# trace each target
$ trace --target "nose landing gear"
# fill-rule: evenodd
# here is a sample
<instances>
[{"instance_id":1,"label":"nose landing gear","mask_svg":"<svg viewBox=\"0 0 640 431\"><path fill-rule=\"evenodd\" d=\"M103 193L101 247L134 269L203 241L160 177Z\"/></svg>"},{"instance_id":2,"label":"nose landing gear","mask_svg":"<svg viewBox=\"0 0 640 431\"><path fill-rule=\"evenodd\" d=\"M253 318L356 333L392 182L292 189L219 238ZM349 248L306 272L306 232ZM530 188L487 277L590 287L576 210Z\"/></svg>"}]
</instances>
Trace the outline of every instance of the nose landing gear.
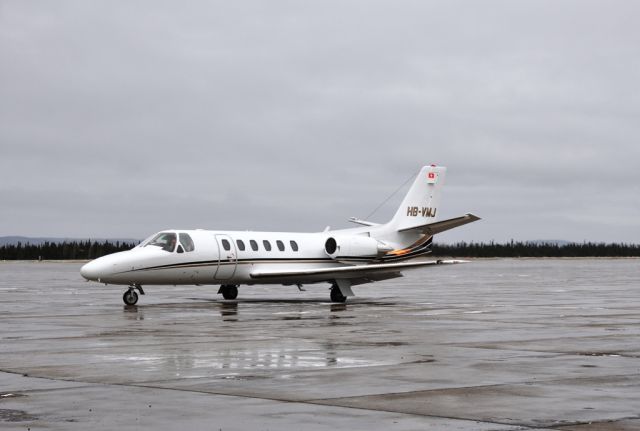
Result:
<instances>
[{"instance_id":1,"label":"nose landing gear","mask_svg":"<svg viewBox=\"0 0 640 431\"><path fill-rule=\"evenodd\" d=\"M135 290L137 289L142 296L146 293L143 290L141 285L135 284L136 285L129 286L128 290L124 292L123 296L123 300L126 305L130 306L135 305L138 301L138 295Z\"/></svg>"},{"instance_id":2,"label":"nose landing gear","mask_svg":"<svg viewBox=\"0 0 640 431\"><path fill-rule=\"evenodd\" d=\"M123 293L123 300L126 305L131 306L136 304L138 300L138 295L133 288L128 290Z\"/></svg>"}]
</instances>

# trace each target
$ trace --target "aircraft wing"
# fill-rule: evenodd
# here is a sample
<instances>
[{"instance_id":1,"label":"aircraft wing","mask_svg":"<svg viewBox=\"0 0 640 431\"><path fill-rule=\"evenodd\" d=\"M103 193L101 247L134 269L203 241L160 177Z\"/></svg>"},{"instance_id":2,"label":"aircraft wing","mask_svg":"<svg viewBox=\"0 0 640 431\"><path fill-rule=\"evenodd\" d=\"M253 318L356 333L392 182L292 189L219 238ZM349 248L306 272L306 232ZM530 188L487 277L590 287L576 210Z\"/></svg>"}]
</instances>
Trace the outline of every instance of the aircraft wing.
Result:
<instances>
[{"instance_id":1,"label":"aircraft wing","mask_svg":"<svg viewBox=\"0 0 640 431\"><path fill-rule=\"evenodd\" d=\"M455 228L481 219L481 218L473 214L469 213L463 216L444 220L413 227L398 230L400 232L414 230L418 230L425 234L431 236L441 232Z\"/></svg>"},{"instance_id":2,"label":"aircraft wing","mask_svg":"<svg viewBox=\"0 0 640 431\"><path fill-rule=\"evenodd\" d=\"M397 263L375 264L357 265L326 268L314 268L298 270L258 270L250 273L251 278L258 279L281 278L300 276L308 277L309 276L320 277L324 279L345 279L362 277L370 275L388 272L397 272L404 269L436 265L464 263L468 261L460 260L438 260L436 261L418 261Z\"/></svg>"}]
</instances>

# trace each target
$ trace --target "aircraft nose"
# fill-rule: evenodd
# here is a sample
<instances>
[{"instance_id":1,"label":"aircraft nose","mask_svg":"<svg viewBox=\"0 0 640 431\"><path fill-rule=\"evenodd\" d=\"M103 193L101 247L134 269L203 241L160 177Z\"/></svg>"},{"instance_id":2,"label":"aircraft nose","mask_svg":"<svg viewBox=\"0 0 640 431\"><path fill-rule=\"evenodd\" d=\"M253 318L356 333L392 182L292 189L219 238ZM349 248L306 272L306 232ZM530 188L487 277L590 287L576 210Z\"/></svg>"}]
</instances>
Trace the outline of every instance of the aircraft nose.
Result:
<instances>
[{"instance_id":1,"label":"aircraft nose","mask_svg":"<svg viewBox=\"0 0 640 431\"><path fill-rule=\"evenodd\" d=\"M104 271L104 267L103 262L100 262L100 259L96 259L82 266L80 273L86 280L99 281L100 277L102 276Z\"/></svg>"}]
</instances>

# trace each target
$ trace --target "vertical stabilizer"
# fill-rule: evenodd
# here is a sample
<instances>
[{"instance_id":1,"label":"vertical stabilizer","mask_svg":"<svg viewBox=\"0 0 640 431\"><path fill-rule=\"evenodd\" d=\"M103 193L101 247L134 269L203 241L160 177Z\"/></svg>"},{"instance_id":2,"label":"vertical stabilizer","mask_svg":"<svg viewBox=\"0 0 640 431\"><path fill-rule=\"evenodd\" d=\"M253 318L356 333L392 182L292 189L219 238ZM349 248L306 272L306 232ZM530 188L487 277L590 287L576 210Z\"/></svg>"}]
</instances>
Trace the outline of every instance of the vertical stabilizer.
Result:
<instances>
[{"instance_id":1,"label":"vertical stabilizer","mask_svg":"<svg viewBox=\"0 0 640 431\"><path fill-rule=\"evenodd\" d=\"M431 165L422 168L392 220L387 225L396 230L408 229L436 221L438 216L441 190L445 180L446 167Z\"/></svg>"}]
</instances>

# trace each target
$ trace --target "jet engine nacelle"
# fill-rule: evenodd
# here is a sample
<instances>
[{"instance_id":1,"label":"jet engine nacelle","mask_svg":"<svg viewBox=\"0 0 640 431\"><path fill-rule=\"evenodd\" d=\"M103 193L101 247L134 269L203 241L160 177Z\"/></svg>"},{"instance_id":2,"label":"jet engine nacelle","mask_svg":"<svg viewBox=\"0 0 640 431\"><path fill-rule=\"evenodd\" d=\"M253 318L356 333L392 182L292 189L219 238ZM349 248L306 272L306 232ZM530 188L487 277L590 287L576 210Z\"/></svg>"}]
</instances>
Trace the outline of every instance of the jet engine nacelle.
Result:
<instances>
[{"instance_id":1,"label":"jet engine nacelle","mask_svg":"<svg viewBox=\"0 0 640 431\"><path fill-rule=\"evenodd\" d=\"M366 236L341 236L329 237L325 243L325 253L333 259L343 259L351 257L368 257L373 259L383 255L389 251L393 250L393 248L373 238Z\"/></svg>"}]
</instances>

